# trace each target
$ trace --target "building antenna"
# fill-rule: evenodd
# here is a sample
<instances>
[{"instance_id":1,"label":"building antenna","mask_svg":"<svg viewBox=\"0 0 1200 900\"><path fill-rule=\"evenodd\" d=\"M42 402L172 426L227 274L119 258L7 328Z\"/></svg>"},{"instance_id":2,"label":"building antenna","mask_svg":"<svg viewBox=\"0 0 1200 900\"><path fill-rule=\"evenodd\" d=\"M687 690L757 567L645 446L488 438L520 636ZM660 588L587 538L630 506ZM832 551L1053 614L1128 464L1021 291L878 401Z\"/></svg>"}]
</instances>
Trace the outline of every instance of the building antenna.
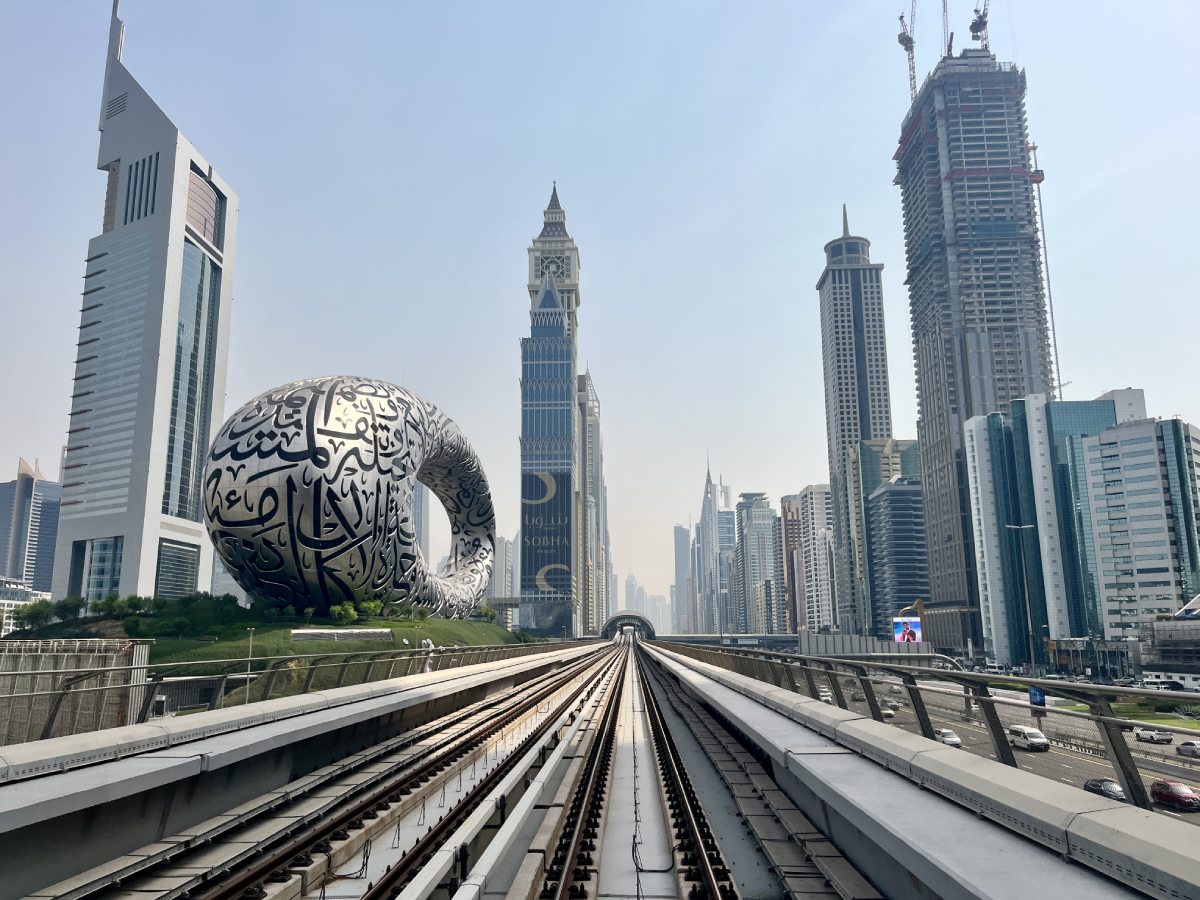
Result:
<instances>
[{"instance_id":1,"label":"building antenna","mask_svg":"<svg viewBox=\"0 0 1200 900\"><path fill-rule=\"evenodd\" d=\"M1051 285L1045 226L1045 220L1041 186L1044 179L1044 174L1037 164L1037 144L1031 143L1027 148L1031 155L1033 166L1030 176L1035 188L1038 210L1038 223L1050 326L1054 369L1055 397L1060 400L1064 399L1061 392L1063 387L1070 382L1063 382L1061 378L1061 369Z\"/></svg>"},{"instance_id":2,"label":"building antenna","mask_svg":"<svg viewBox=\"0 0 1200 900\"><path fill-rule=\"evenodd\" d=\"M915 39L916 0L912 0L909 17L907 23L903 12L899 15L900 31L897 40L906 52L907 57L910 94L910 100L915 101L917 94L915 63L914 53Z\"/></svg>"}]
</instances>

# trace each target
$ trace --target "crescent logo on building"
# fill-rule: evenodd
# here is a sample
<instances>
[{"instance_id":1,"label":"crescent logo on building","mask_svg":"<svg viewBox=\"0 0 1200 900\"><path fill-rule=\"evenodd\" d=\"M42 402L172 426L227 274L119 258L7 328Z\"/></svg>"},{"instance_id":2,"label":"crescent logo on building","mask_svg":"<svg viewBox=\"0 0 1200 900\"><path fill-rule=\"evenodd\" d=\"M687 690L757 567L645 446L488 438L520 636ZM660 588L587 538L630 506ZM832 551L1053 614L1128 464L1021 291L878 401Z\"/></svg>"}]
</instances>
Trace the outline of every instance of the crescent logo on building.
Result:
<instances>
[{"instance_id":1,"label":"crescent logo on building","mask_svg":"<svg viewBox=\"0 0 1200 900\"><path fill-rule=\"evenodd\" d=\"M561 569L569 573L571 569L567 565L559 563L545 565L539 570L535 577L535 584L538 590L553 593L555 592L555 588L549 584L546 578L548 572L557 569Z\"/></svg>"},{"instance_id":2,"label":"crescent logo on building","mask_svg":"<svg viewBox=\"0 0 1200 900\"><path fill-rule=\"evenodd\" d=\"M542 481L546 488L546 493L541 499L534 499L522 498L522 503L528 505L540 505L548 502L556 496L557 486L556 479L551 473L545 472L533 473Z\"/></svg>"}]
</instances>

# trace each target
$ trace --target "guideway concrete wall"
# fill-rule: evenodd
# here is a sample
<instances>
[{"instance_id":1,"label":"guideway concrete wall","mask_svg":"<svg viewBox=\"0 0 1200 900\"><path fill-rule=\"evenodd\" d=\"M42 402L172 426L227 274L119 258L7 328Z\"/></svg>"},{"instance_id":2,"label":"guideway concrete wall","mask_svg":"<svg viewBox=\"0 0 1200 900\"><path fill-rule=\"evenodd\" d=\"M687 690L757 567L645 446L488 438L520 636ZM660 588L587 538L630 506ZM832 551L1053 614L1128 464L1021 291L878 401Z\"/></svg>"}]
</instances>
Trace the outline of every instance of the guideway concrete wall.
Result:
<instances>
[{"instance_id":1,"label":"guideway concrete wall","mask_svg":"<svg viewBox=\"0 0 1200 900\"><path fill-rule=\"evenodd\" d=\"M3 849L5 895L23 896L43 887L220 816L239 816L239 806L331 763L471 703L476 702L596 651L600 645L589 644L523 657L256 703L233 709L203 713L154 724L36 742L36 749L51 760L57 756L78 759L79 741L89 742L100 760L113 756L113 748L101 744L125 741L130 730L182 725L201 735L206 725L223 732L162 749L0 785L0 845ZM241 717L243 727L228 731L229 717ZM270 722L264 717L282 711L293 715Z\"/></svg>"},{"instance_id":2,"label":"guideway concrete wall","mask_svg":"<svg viewBox=\"0 0 1200 900\"><path fill-rule=\"evenodd\" d=\"M1089 866L1147 894L1165 898L1200 898L1200 860L1196 859L1193 826L1097 796L902 731L865 716L654 646L647 649L691 694L728 721L764 753L781 788L847 858L889 898L978 898L1042 896L1051 884L1057 896L1101 898L1130 896L1127 888L1085 866Z\"/></svg>"}]
</instances>

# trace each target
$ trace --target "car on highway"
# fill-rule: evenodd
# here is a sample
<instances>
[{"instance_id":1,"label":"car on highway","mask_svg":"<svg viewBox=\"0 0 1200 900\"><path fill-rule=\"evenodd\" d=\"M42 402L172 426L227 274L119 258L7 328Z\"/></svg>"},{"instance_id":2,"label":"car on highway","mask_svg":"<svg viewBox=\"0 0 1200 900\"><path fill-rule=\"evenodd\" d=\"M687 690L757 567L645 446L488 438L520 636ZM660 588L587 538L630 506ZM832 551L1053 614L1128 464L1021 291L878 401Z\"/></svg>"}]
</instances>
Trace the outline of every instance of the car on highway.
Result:
<instances>
[{"instance_id":1,"label":"car on highway","mask_svg":"<svg viewBox=\"0 0 1200 900\"><path fill-rule=\"evenodd\" d=\"M901 706L901 704L895 700L887 699L883 702L886 707L894 712L898 712Z\"/></svg>"},{"instance_id":2,"label":"car on highway","mask_svg":"<svg viewBox=\"0 0 1200 900\"><path fill-rule=\"evenodd\" d=\"M1127 798L1119 783L1110 778L1097 778L1086 781L1083 786L1084 790L1116 801L1127 802Z\"/></svg>"},{"instance_id":3,"label":"car on highway","mask_svg":"<svg viewBox=\"0 0 1200 900\"><path fill-rule=\"evenodd\" d=\"M882 718L887 719L893 719L896 715L896 711L889 708L885 707L881 709Z\"/></svg>"},{"instance_id":4,"label":"car on highway","mask_svg":"<svg viewBox=\"0 0 1200 900\"><path fill-rule=\"evenodd\" d=\"M1010 726L1007 731L1008 742L1012 746L1032 752L1048 752L1050 748L1049 741L1040 730L1027 726Z\"/></svg>"},{"instance_id":5,"label":"car on highway","mask_svg":"<svg viewBox=\"0 0 1200 900\"><path fill-rule=\"evenodd\" d=\"M1170 732L1144 727L1135 727L1133 733L1135 741L1142 742L1160 744L1171 744L1174 739L1174 735Z\"/></svg>"},{"instance_id":6,"label":"car on highway","mask_svg":"<svg viewBox=\"0 0 1200 900\"><path fill-rule=\"evenodd\" d=\"M1200 758L1200 741L1194 740L1185 740L1175 747L1176 755L1185 756Z\"/></svg>"},{"instance_id":7,"label":"car on highway","mask_svg":"<svg viewBox=\"0 0 1200 900\"><path fill-rule=\"evenodd\" d=\"M826 688L820 688L818 694L818 699L822 702L829 704L833 704L834 702L832 692Z\"/></svg>"},{"instance_id":8,"label":"car on highway","mask_svg":"<svg viewBox=\"0 0 1200 900\"><path fill-rule=\"evenodd\" d=\"M903 693L903 689L901 685L896 683L889 684L889 692L893 694L899 694Z\"/></svg>"},{"instance_id":9,"label":"car on highway","mask_svg":"<svg viewBox=\"0 0 1200 900\"><path fill-rule=\"evenodd\" d=\"M944 728L936 728L934 731L934 739L939 742L952 747L961 747L962 743L961 739L952 729Z\"/></svg>"},{"instance_id":10,"label":"car on highway","mask_svg":"<svg viewBox=\"0 0 1200 900\"><path fill-rule=\"evenodd\" d=\"M1182 782L1166 780L1152 782L1150 793L1152 802L1164 806L1168 806L1181 811L1193 811L1200 810L1200 796L1190 787Z\"/></svg>"},{"instance_id":11,"label":"car on highway","mask_svg":"<svg viewBox=\"0 0 1200 900\"><path fill-rule=\"evenodd\" d=\"M850 700L860 702L866 700L866 694L860 690L856 690L851 693Z\"/></svg>"}]
</instances>

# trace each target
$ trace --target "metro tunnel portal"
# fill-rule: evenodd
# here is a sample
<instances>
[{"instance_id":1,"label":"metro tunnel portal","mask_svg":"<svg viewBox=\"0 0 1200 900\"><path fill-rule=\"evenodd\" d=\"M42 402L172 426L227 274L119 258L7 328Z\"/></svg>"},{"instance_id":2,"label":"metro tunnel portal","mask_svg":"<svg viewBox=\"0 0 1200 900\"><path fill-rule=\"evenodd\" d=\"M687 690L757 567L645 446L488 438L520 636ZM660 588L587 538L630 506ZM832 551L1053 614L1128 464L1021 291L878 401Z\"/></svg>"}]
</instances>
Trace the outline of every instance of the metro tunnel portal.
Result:
<instances>
[{"instance_id":1,"label":"metro tunnel portal","mask_svg":"<svg viewBox=\"0 0 1200 900\"><path fill-rule=\"evenodd\" d=\"M653 624L642 614L629 610L621 610L612 615L605 623L601 631L601 638L610 640L627 628L638 634L641 638L648 640L654 640L656 636Z\"/></svg>"}]
</instances>

